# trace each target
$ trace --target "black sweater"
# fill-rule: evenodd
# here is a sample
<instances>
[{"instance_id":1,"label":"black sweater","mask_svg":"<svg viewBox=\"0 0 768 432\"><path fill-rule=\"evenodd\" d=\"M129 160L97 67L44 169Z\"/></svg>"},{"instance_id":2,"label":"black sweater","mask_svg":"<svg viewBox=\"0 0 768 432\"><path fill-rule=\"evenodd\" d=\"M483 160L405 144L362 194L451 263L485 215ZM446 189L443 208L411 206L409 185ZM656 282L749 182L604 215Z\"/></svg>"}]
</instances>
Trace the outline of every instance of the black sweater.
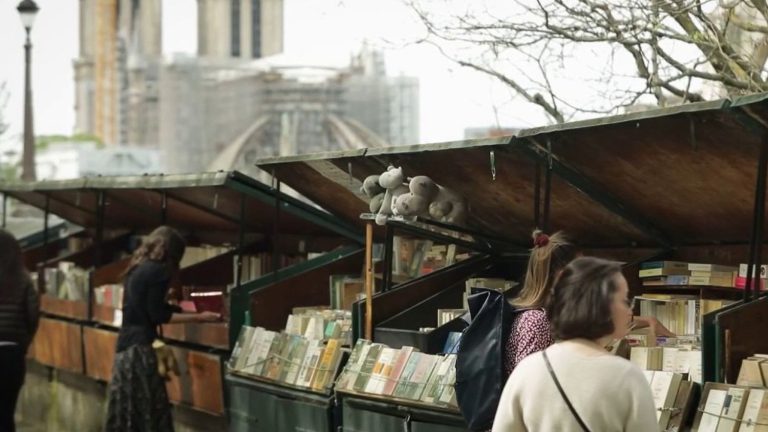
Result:
<instances>
[{"instance_id":1,"label":"black sweater","mask_svg":"<svg viewBox=\"0 0 768 432\"><path fill-rule=\"evenodd\" d=\"M24 285L16 300L0 300L0 341L5 342L14 342L20 345L26 350L34 335L37 329L39 321L39 295L29 279L25 278Z\"/></svg>"},{"instance_id":2,"label":"black sweater","mask_svg":"<svg viewBox=\"0 0 768 432\"><path fill-rule=\"evenodd\" d=\"M169 322L173 313L181 311L178 307L168 304L166 298L169 289L171 276L168 266L162 262L154 261L145 261L132 270L126 277L123 298L123 318L117 344L117 352L123 351L134 345L150 345L157 336L156 326Z\"/></svg>"}]
</instances>

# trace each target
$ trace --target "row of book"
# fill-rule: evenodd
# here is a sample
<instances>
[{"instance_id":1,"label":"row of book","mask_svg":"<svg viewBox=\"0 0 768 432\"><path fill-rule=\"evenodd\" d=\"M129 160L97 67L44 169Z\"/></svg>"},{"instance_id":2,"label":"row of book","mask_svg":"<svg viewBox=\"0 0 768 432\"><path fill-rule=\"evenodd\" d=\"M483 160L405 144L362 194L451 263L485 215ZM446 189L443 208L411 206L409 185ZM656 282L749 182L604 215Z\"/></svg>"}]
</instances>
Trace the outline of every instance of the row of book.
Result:
<instances>
[{"instance_id":1,"label":"row of book","mask_svg":"<svg viewBox=\"0 0 768 432\"><path fill-rule=\"evenodd\" d=\"M330 298L331 308L336 309L351 310L353 303L364 298L364 280L358 275L330 275L329 280Z\"/></svg>"},{"instance_id":2,"label":"row of book","mask_svg":"<svg viewBox=\"0 0 768 432\"><path fill-rule=\"evenodd\" d=\"M88 271L75 265L74 263L62 261L58 263L57 267L46 267L43 272L44 282L44 290L47 295L65 300L76 301L86 301L88 297L88 293L90 284L90 280Z\"/></svg>"},{"instance_id":3,"label":"row of book","mask_svg":"<svg viewBox=\"0 0 768 432\"><path fill-rule=\"evenodd\" d=\"M393 237L393 250L392 270L394 275L404 276L412 278L430 273L453 264L462 259L467 257L464 255L457 255L457 248L455 244L442 245L438 245L429 240L414 239L398 236Z\"/></svg>"},{"instance_id":4,"label":"row of book","mask_svg":"<svg viewBox=\"0 0 768 432\"><path fill-rule=\"evenodd\" d=\"M644 286L709 286L745 288L748 270L748 265L731 266L714 264L690 263L675 261L653 261L640 264L639 276ZM768 266L764 265L760 267L760 288L765 290L766 272ZM753 286L757 285L756 281Z\"/></svg>"},{"instance_id":5,"label":"row of book","mask_svg":"<svg viewBox=\"0 0 768 432\"><path fill-rule=\"evenodd\" d=\"M329 339L326 344L323 340L313 340L287 333L270 331L260 327L243 326L229 361L230 370L244 375L248 375L292 386L304 388L312 391L326 393L332 386L342 359L342 342L338 339Z\"/></svg>"},{"instance_id":6,"label":"row of book","mask_svg":"<svg viewBox=\"0 0 768 432\"><path fill-rule=\"evenodd\" d=\"M642 369L648 371L658 371L671 372L683 374L688 374L690 381L702 384L702 354L700 350L674 347L632 347L630 351L630 361Z\"/></svg>"},{"instance_id":7,"label":"row of book","mask_svg":"<svg viewBox=\"0 0 768 432\"><path fill-rule=\"evenodd\" d=\"M249 282L269 273L273 271L273 263L274 259L271 253L265 253L242 255L242 266L240 269L241 283ZM294 256L280 255L276 264L278 268L283 268L292 265L300 263L306 260L305 256L298 255ZM237 280L238 264L238 257L233 254L233 283Z\"/></svg>"},{"instance_id":8,"label":"row of book","mask_svg":"<svg viewBox=\"0 0 768 432\"><path fill-rule=\"evenodd\" d=\"M743 386L714 383L707 383L704 388L694 423L694 430L701 432L755 432L768 430L768 389L762 388L751 388Z\"/></svg>"},{"instance_id":9,"label":"row of book","mask_svg":"<svg viewBox=\"0 0 768 432\"><path fill-rule=\"evenodd\" d=\"M680 335L694 335L700 333L701 325L701 317L705 314L719 309L731 303L729 300L719 300L701 299L697 296L693 296L658 294L647 294L636 298L640 316L655 316L662 325L674 333Z\"/></svg>"},{"instance_id":10,"label":"row of book","mask_svg":"<svg viewBox=\"0 0 768 432\"><path fill-rule=\"evenodd\" d=\"M95 303L106 306L109 306L118 309L122 309L123 295L123 290L124 288L122 284L110 284L97 287L94 290L94 297Z\"/></svg>"},{"instance_id":11,"label":"row of book","mask_svg":"<svg viewBox=\"0 0 768 432\"><path fill-rule=\"evenodd\" d=\"M180 263L180 268L186 268L228 252L232 249L230 246L222 246L202 245L200 246L187 246L185 249L184 254Z\"/></svg>"},{"instance_id":12,"label":"row of book","mask_svg":"<svg viewBox=\"0 0 768 432\"><path fill-rule=\"evenodd\" d=\"M439 356L422 353L413 347L405 346L399 349L390 348L385 345L359 339L352 351L348 361L335 386L336 391L366 393L383 397L408 400L433 405L457 408L454 388L456 355Z\"/></svg>"},{"instance_id":13,"label":"row of book","mask_svg":"<svg viewBox=\"0 0 768 432\"><path fill-rule=\"evenodd\" d=\"M351 332L352 320L350 311L311 307L299 307L293 309L293 313L288 316L284 330L286 334L302 336L309 340L323 340L338 339L348 346L351 341Z\"/></svg>"}]
</instances>

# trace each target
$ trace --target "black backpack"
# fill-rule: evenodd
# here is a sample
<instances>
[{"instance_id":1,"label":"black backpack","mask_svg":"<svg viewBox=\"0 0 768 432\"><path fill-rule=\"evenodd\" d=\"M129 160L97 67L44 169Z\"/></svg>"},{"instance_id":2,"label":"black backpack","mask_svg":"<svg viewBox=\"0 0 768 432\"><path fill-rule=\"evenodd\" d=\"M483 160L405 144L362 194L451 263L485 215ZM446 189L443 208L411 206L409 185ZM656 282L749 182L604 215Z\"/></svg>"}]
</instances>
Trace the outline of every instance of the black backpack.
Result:
<instances>
[{"instance_id":1,"label":"black backpack","mask_svg":"<svg viewBox=\"0 0 768 432\"><path fill-rule=\"evenodd\" d=\"M455 390L458 406L470 430L483 431L491 429L500 399L507 377L505 370L505 349L515 314L529 309L516 308L509 303L501 292L488 289L475 289L473 294L468 297L468 311L469 324L462 334L457 353Z\"/></svg>"}]
</instances>

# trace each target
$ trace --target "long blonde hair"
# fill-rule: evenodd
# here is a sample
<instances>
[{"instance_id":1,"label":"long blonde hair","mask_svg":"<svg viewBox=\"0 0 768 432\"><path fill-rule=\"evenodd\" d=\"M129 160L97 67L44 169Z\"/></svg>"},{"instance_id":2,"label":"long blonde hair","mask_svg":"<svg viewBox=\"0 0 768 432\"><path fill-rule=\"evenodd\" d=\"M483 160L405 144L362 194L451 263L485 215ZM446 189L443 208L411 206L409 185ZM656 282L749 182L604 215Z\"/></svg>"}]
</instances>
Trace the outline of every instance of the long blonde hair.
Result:
<instances>
[{"instance_id":1,"label":"long blonde hair","mask_svg":"<svg viewBox=\"0 0 768 432\"><path fill-rule=\"evenodd\" d=\"M544 307L546 303L558 274L574 259L579 256L580 252L576 246L569 242L565 235L561 232L557 232L549 236L538 230L534 230L532 234L534 244L529 259L524 283L519 295L512 303L518 307Z\"/></svg>"},{"instance_id":2,"label":"long blonde hair","mask_svg":"<svg viewBox=\"0 0 768 432\"><path fill-rule=\"evenodd\" d=\"M186 247L186 243L182 236L173 228L166 226L160 226L151 232L148 236L143 239L141 244L134 252L129 265L123 275L125 278L135 268L145 261L156 261L165 263L171 271L177 270L184 253Z\"/></svg>"}]
</instances>

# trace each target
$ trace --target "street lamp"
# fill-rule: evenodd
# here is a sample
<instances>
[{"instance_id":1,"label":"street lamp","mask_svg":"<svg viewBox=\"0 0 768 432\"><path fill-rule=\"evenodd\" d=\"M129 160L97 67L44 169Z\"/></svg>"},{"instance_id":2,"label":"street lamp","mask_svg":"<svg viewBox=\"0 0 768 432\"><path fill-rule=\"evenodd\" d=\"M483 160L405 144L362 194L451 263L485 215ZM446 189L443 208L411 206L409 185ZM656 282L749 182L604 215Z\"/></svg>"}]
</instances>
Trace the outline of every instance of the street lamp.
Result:
<instances>
[{"instance_id":1,"label":"street lamp","mask_svg":"<svg viewBox=\"0 0 768 432\"><path fill-rule=\"evenodd\" d=\"M25 52L25 98L24 103L25 107L24 118L24 137L22 161L22 180L27 181L33 181L36 179L35 170L35 149L33 123L32 96L31 83L31 44L30 33L36 15L39 9L36 3L32 0L22 0L17 7L24 28L26 32L26 41L24 46Z\"/></svg>"}]
</instances>

